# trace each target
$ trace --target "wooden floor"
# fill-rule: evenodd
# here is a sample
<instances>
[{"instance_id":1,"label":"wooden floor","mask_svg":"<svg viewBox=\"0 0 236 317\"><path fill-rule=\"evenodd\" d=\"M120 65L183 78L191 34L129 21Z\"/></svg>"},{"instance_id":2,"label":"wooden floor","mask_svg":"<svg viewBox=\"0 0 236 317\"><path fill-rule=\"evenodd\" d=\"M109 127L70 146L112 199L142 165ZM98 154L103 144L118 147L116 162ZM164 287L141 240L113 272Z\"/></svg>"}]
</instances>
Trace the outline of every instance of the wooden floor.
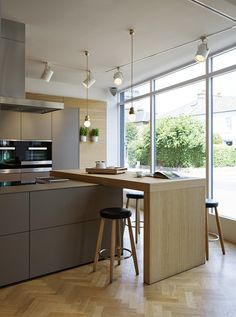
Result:
<instances>
[{"instance_id":1,"label":"wooden floor","mask_svg":"<svg viewBox=\"0 0 236 317\"><path fill-rule=\"evenodd\" d=\"M132 259L122 261L122 265L114 269L114 282L109 285L109 261L99 261L97 272L92 273L92 265L88 265L58 273L0 289L0 317L14 317L18 316L31 317L76 317L80 316L103 317L139 317L143 316L152 317L183 317L187 316L202 317L236 317L236 246L226 242L226 255L222 256L220 247L217 242L210 243L210 259L207 264L152 285L144 285L142 273L142 240L138 245L139 264L141 273L138 277L135 276Z\"/></svg>"}]
</instances>

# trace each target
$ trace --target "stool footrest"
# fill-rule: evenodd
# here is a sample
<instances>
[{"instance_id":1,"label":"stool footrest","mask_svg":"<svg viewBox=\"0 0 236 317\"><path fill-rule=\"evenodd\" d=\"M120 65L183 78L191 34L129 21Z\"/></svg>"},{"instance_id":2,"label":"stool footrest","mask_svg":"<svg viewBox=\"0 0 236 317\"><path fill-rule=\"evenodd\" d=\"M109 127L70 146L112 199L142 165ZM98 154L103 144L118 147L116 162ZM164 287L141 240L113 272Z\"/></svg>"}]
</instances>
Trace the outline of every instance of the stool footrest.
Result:
<instances>
[{"instance_id":1,"label":"stool footrest","mask_svg":"<svg viewBox=\"0 0 236 317\"><path fill-rule=\"evenodd\" d=\"M123 256L120 257L120 260L124 260L130 258L132 255L132 251L129 249L125 248L121 248L121 254L123 254L123 250L124 251L128 252L130 254L126 256L121 255ZM103 249L99 251L99 254L102 260L105 260L111 258L108 256L103 256L103 253L106 252L111 251L108 249ZM115 256L115 259L118 260L118 256Z\"/></svg>"},{"instance_id":2,"label":"stool footrest","mask_svg":"<svg viewBox=\"0 0 236 317\"><path fill-rule=\"evenodd\" d=\"M219 235L218 234L209 232L209 236L212 236L214 238L208 238L208 241L212 242L220 240L219 239Z\"/></svg>"}]
</instances>

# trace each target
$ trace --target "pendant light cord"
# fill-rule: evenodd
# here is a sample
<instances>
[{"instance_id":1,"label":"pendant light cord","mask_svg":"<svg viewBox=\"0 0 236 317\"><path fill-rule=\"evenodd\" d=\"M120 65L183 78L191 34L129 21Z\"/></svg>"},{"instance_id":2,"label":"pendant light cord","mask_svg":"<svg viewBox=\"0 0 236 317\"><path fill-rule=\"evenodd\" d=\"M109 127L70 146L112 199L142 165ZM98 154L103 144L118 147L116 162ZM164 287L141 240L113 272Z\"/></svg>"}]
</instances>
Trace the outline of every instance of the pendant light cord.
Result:
<instances>
[{"instance_id":1,"label":"pendant light cord","mask_svg":"<svg viewBox=\"0 0 236 317\"><path fill-rule=\"evenodd\" d=\"M131 39L131 106L133 109L133 38L134 30L132 29L128 30L130 31Z\"/></svg>"},{"instance_id":2,"label":"pendant light cord","mask_svg":"<svg viewBox=\"0 0 236 317\"><path fill-rule=\"evenodd\" d=\"M89 55L88 51L85 51L86 57L86 66L87 74L87 78L89 78L89 74L88 63L88 53ZM88 100L89 94L88 89L89 89L87 84L86 91L86 103L87 115L88 117Z\"/></svg>"}]
</instances>

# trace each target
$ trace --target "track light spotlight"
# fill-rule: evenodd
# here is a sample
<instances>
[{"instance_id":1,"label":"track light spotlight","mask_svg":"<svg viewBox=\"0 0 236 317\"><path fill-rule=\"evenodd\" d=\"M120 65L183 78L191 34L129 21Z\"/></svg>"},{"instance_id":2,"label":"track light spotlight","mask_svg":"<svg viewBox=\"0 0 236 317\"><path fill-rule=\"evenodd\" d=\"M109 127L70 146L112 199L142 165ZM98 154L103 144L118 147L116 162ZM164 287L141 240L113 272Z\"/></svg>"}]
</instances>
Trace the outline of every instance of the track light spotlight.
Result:
<instances>
[{"instance_id":1,"label":"track light spotlight","mask_svg":"<svg viewBox=\"0 0 236 317\"><path fill-rule=\"evenodd\" d=\"M45 68L41 76L41 80L42 79L48 82L50 81L52 76L53 76L54 71L51 68L51 67L50 63L46 62L45 64Z\"/></svg>"},{"instance_id":2,"label":"track light spotlight","mask_svg":"<svg viewBox=\"0 0 236 317\"><path fill-rule=\"evenodd\" d=\"M88 74L86 78L82 83L84 87L89 88L94 84L96 80L94 78L91 72L92 71L88 71Z\"/></svg>"},{"instance_id":3,"label":"track light spotlight","mask_svg":"<svg viewBox=\"0 0 236 317\"><path fill-rule=\"evenodd\" d=\"M121 85L123 80L123 75L121 71L119 69L121 68L117 67L117 70L113 77L114 81L114 84L119 85Z\"/></svg>"},{"instance_id":4,"label":"track light spotlight","mask_svg":"<svg viewBox=\"0 0 236 317\"><path fill-rule=\"evenodd\" d=\"M114 96L117 94L117 87L110 87L109 90L113 97Z\"/></svg>"},{"instance_id":5,"label":"track light spotlight","mask_svg":"<svg viewBox=\"0 0 236 317\"><path fill-rule=\"evenodd\" d=\"M210 50L207 45L207 38L204 36L203 36L200 38L202 42L198 45L197 51L195 56L195 60L198 62L202 62L206 61L207 58L210 51Z\"/></svg>"}]
</instances>

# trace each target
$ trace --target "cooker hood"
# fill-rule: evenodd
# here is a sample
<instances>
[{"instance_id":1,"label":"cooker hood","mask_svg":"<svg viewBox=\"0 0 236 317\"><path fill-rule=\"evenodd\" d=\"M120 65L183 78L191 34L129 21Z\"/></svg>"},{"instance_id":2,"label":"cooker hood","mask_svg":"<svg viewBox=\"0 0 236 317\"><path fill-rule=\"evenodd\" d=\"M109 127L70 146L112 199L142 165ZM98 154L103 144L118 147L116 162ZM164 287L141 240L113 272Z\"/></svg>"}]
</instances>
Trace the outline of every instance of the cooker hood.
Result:
<instances>
[{"instance_id":1,"label":"cooker hood","mask_svg":"<svg viewBox=\"0 0 236 317\"><path fill-rule=\"evenodd\" d=\"M28 112L45 113L64 109L64 103L41 101L39 100L25 99L25 24L5 19L0 19L0 85L0 110L8 110L24 112Z\"/></svg>"}]
</instances>

